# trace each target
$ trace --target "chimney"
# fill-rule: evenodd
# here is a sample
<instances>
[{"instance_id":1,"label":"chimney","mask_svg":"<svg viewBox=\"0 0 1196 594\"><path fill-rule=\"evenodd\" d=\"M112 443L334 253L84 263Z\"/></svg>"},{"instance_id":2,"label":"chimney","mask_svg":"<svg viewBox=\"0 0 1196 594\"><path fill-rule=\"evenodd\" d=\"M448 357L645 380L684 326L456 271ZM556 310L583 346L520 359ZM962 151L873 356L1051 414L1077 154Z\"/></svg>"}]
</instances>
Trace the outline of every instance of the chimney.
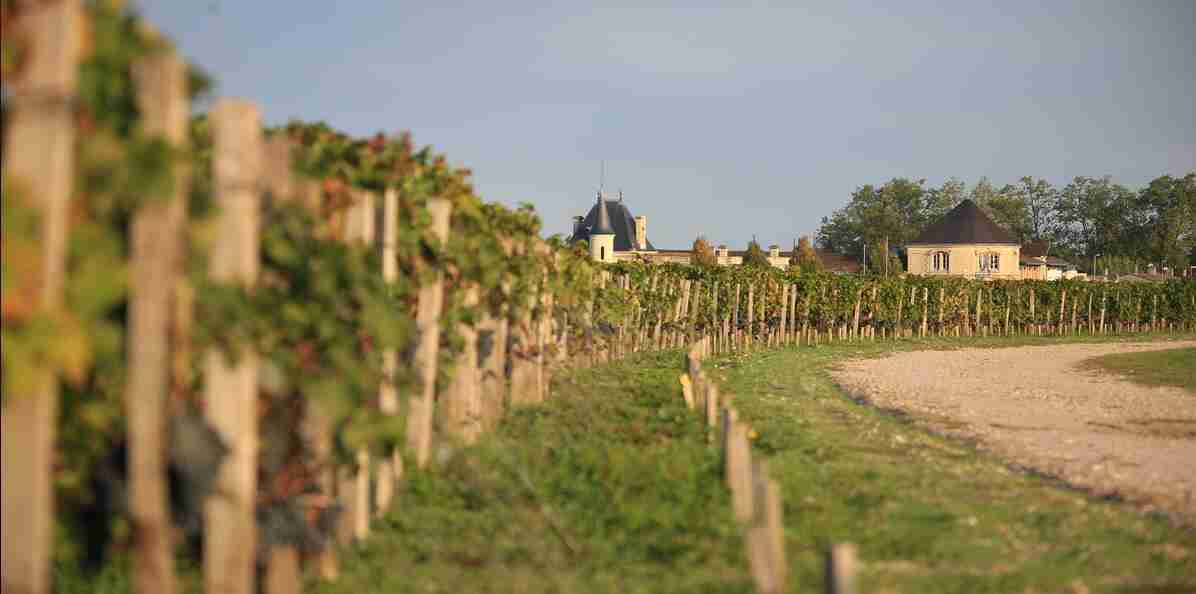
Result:
<instances>
[{"instance_id":1,"label":"chimney","mask_svg":"<svg viewBox=\"0 0 1196 594\"><path fill-rule=\"evenodd\" d=\"M578 237L579 234L583 227L584 217L580 216L573 216L573 222L572 237L574 238Z\"/></svg>"},{"instance_id":2,"label":"chimney","mask_svg":"<svg viewBox=\"0 0 1196 594\"><path fill-rule=\"evenodd\" d=\"M646 250L647 248L646 228L647 220L646 216L637 216L635 219L635 245L637 250Z\"/></svg>"}]
</instances>

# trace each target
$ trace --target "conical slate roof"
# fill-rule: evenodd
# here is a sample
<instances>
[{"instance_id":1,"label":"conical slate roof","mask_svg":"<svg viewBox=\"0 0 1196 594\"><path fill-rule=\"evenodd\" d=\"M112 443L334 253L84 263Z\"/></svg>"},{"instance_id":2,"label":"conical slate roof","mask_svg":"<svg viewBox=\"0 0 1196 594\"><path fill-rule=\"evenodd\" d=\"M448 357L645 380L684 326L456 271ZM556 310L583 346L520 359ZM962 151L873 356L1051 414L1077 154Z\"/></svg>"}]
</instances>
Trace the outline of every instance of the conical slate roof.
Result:
<instances>
[{"instance_id":1,"label":"conical slate roof","mask_svg":"<svg viewBox=\"0 0 1196 594\"><path fill-rule=\"evenodd\" d=\"M592 206L570 239L570 242L589 240L591 234L595 234L601 218L601 211L607 211L607 222L611 233L615 234L614 251L635 251L635 218L626 204L620 201L602 199L601 207L597 204ZM647 247L647 251L656 251L655 247L649 239Z\"/></svg>"},{"instance_id":2,"label":"conical slate roof","mask_svg":"<svg viewBox=\"0 0 1196 594\"><path fill-rule=\"evenodd\" d=\"M925 244L1010 244L1017 245L1018 241L1006 230L998 225L971 200L967 199L950 211L938 222L929 226L919 237L909 243L910 245Z\"/></svg>"},{"instance_id":3,"label":"conical slate roof","mask_svg":"<svg viewBox=\"0 0 1196 594\"><path fill-rule=\"evenodd\" d=\"M612 225L606 202L599 193L597 201L597 221L590 230L590 235L615 235Z\"/></svg>"}]
</instances>

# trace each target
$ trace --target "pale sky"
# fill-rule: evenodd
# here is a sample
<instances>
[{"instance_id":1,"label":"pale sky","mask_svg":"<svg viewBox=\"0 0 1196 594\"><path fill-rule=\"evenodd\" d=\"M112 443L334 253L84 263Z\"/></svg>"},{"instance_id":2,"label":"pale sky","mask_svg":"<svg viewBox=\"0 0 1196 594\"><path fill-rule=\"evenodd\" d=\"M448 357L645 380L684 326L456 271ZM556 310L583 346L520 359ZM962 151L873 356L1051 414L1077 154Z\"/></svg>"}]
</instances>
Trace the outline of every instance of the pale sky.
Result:
<instances>
[{"instance_id":1,"label":"pale sky","mask_svg":"<svg viewBox=\"0 0 1196 594\"><path fill-rule=\"evenodd\" d=\"M955 176L971 184L984 175L998 186L1029 174L1062 185L1075 176L1109 176L1134 188L1161 174L1183 175L1196 167L1196 2L786 2L479 2L193 1L140 0L134 4L217 81L216 95L255 99L269 124L317 119L355 135L411 130L417 143L431 145L457 165L470 167L482 198L510 204L532 202L544 220L546 233L569 233L571 216L586 214L598 187L600 162L606 160L606 189L623 190L632 213L648 216L648 236L658 248L687 248L698 233L739 250L752 238L787 246L848 200L853 188L899 176L927 179L933 185Z\"/></svg>"}]
</instances>

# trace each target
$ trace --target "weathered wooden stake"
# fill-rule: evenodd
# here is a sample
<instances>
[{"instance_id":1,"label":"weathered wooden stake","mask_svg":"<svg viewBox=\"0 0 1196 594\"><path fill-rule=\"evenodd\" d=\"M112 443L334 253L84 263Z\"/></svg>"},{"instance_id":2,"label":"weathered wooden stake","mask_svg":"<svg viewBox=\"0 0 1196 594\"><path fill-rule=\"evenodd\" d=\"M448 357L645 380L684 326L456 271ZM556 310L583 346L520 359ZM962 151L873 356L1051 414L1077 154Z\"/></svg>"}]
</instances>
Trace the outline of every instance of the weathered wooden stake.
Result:
<instances>
[{"instance_id":1,"label":"weathered wooden stake","mask_svg":"<svg viewBox=\"0 0 1196 594\"><path fill-rule=\"evenodd\" d=\"M826 556L825 583L825 594L856 594L856 585L855 575L856 571L857 549L854 544L846 543L832 545Z\"/></svg>"},{"instance_id":2,"label":"weathered wooden stake","mask_svg":"<svg viewBox=\"0 0 1196 594\"><path fill-rule=\"evenodd\" d=\"M131 231L131 274L127 350L128 378L124 403L128 430L129 507L133 538L133 584L135 593L172 594L176 589L168 498L166 446L167 404L171 381L171 314L176 282L176 265L182 256L186 185L184 168L176 166L174 187L170 196L157 198L140 207L134 216ZM172 53L164 53L137 61L132 72L137 89L137 102L145 135L162 137L172 148L184 146L188 113L184 62Z\"/></svg>"},{"instance_id":3,"label":"weathered wooden stake","mask_svg":"<svg viewBox=\"0 0 1196 594\"><path fill-rule=\"evenodd\" d=\"M298 551L294 546L272 547L267 563L266 572L264 577L263 590L265 594L300 594L302 589L301 574Z\"/></svg>"},{"instance_id":4,"label":"weathered wooden stake","mask_svg":"<svg viewBox=\"0 0 1196 594\"><path fill-rule=\"evenodd\" d=\"M752 468L748 428L739 422L732 422L725 439L724 466L725 479L732 496L732 507L736 518L743 524L751 521L754 511L752 484Z\"/></svg>"},{"instance_id":5,"label":"weathered wooden stake","mask_svg":"<svg viewBox=\"0 0 1196 594\"><path fill-rule=\"evenodd\" d=\"M230 450L219 472L214 495L205 503L204 575L206 592L223 594L253 594L255 585L256 520L255 515L258 439L257 375L258 355L246 346L240 349L235 363L215 349L206 354L205 411L208 420ZM217 240L213 244L209 260L209 276L213 281L254 287L259 268L259 218L263 148L260 116L257 107L245 100L220 99L210 114L213 143L213 174L218 209Z\"/></svg>"},{"instance_id":6,"label":"weathered wooden stake","mask_svg":"<svg viewBox=\"0 0 1196 594\"><path fill-rule=\"evenodd\" d=\"M463 350L457 355L452 380L440 398L443 408L441 418L445 434L466 444L474 444L481 433L482 405L479 372L477 365L477 331L469 324L462 322L457 324L456 332L463 340ZM468 308L476 307L479 302L479 287L472 283L464 288L463 305Z\"/></svg>"},{"instance_id":7,"label":"weathered wooden stake","mask_svg":"<svg viewBox=\"0 0 1196 594\"><path fill-rule=\"evenodd\" d=\"M6 102L3 175L9 193L18 186L40 213L40 284L37 307L51 312L61 307L66 251L68 208L75 174L75 93L84 23L78 0L31 4L21 18L27 59L20 79L12 82ZM0 579L4 594L45 594L50 589L50 557L54 539L52 483L58 388L51 374L39 372L35 387L27 393L5 395L0 426L2 488L0 492ZM4 35L10 34L6 23Z\"/></svg>"},{"instance_id":8,"label":"weathered wooden stake","mask_svg":"<svg viewBox=\"0 0 1196 594\"><path fill-rule=\"evenodd\" d=\"M437 372L440 331L439 319L443 304L443 273L438 271L430 283L420 288L417 308L416 325L419 338L414 364L420 384L420 392L411 397L407 425L407 446L413 453L417 467L426 468L430 460L432 444L434 404ZM427 207L432 219L431 227L432 233L441 244L447 241L452 205L447 199L437 198L428 201Z\"/></svg>"},{"instance_id":9,"label":"weathered wooden stake","mask_svg":"<svg viewBox=\"0 0 1196 594\"><path fill-rule=\"evenodd\" d=\"M788 568L784 553L782 514L779 485L769 477L766 460L759 460L752 463L752 487L754 504L754 512L745 534L745 541L750 568L757 591L763 593L779 593L785 590Z\"/></svg>"},{"instance_id":10,"label":"weathered wooden stake","mask_svg":"<svg viewBox=\"0 0 1196 594\"><path fill-rule=\"evenodd\" d=\"M397 244L399 207L397 188L387 188L383 194L382 225L382 241L381 252L383 281L389 285L397 280L398 264ZM401 454L395 450L391 455L382 457L377 466L377 485L375 491L375 500L376 513L380 516L389 511L402 462ZM398 368L397 352L393 349L387 349L382 352L382 366L383 378L379 389L378 402L379 410L383 415L394 416L399 413L399 403L395 381Z\"/></svg>"}]
</instances>

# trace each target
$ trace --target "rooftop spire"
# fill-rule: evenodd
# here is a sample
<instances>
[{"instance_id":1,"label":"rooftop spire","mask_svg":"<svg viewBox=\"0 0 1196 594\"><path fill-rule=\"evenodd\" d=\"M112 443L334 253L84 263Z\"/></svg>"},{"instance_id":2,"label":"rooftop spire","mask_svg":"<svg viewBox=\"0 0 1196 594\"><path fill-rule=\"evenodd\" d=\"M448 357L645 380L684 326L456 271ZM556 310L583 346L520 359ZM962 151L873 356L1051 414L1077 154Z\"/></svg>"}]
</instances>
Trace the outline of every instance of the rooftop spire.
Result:
<instances>
[{"instance_id":1,"label":"rooftop spire","mask_svg":"<svg viewBox=\"0 0 1196 594\"><path fill-rule=\"evenodd\" d=\"M609 213L606 205L606 201L603 197L600 191L597 196L598 206L597 219L593 227L590 232L591 235L614 235L615 233L612 226Z\"/></svg>"}]
</instances>

